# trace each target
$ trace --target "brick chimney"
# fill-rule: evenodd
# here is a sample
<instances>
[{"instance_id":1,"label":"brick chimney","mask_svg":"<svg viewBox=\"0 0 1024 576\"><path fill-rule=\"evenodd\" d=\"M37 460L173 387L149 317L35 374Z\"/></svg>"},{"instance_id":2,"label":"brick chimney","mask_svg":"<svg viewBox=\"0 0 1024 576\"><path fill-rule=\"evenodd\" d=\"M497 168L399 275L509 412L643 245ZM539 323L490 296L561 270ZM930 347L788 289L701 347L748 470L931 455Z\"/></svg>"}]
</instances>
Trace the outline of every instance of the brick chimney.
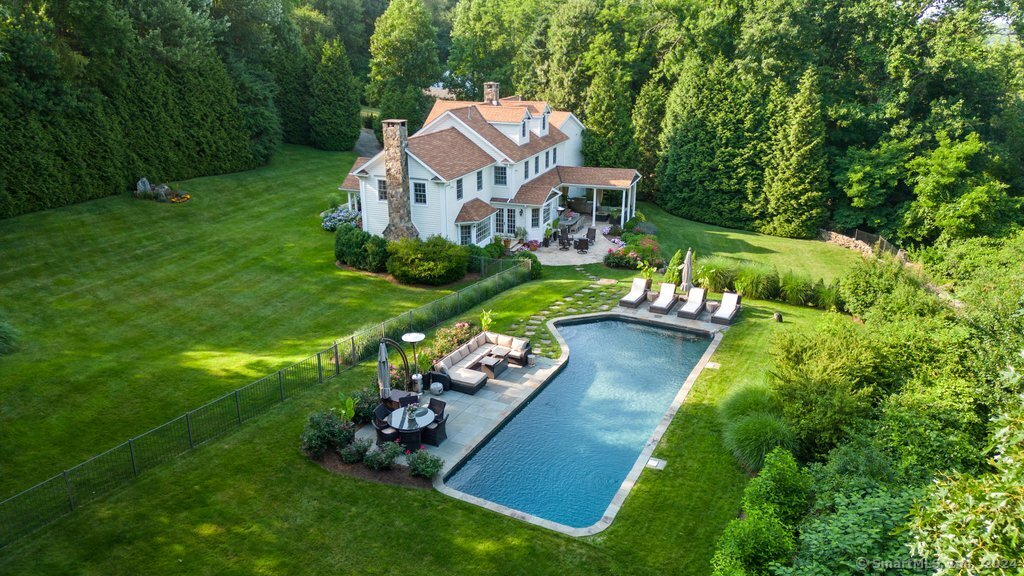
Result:
<instances>
[{"instance_id":1,"label":"brick chimney","mask_svg":"<svg viewBox=\"0 0 1024 576\"><path fill-rule=\"evenodd\" d=\"M499 105L500 86L498 82L484 82L484 102L493 105Z\"/></svg>"},{"instance_id":2,"label":"brick chimney","mask_svg":"<svg viewBox=\"0 0 1024 576\"><path fill-rule=\"evenodd\" d=\"M384 157L387 188L389 223L383 232L384 238L390 241L406 238L418 238L419 234L411 219L410 189L407 147L408 146L407 121L403 119L391 119L382 121Z\"/></svg>"}]
</instances>

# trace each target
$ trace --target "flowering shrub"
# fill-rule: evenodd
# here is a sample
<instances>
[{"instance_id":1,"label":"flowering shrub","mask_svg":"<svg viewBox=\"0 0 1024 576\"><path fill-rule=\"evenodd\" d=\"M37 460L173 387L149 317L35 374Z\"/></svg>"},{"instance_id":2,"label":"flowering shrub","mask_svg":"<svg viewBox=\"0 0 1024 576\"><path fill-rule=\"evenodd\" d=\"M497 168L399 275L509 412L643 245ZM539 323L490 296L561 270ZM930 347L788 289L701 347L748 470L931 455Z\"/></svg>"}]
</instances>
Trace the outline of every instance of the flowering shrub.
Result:
<instances>
[{"instance_id":1,"label":"flowering shrub","mask_svg":"<svg viewBox=\"0 0 1024 576\"><path fill-rule=\"evenodd\" d=\"M435 334L433 343L430 351L433 355L433 361L439 360L460 346L477 333L476 328L468 322L457 322L451 327L443 327L438 329Z\"/></svg>"},{"instance_id":2,"label":"flowering shrub","mask_svg":"<svg viewBox=\"0 0 1024 576\"><path fill-rule=\"evenodd\" d=\"M403 450L400 444L397 442L386 442L377 449L369 452L365 454L363 461L367 468L377 471L387 470L391 469L397 457L401 455Z\"/></svg>"},{"instance_id":3,"label":"flowering shrub","mask_svg":"<svg viewBox=\"0 0 1024 576\"><path fill-rule=\"evenodd\" d=\"M337 448L345 446L352 442L355 434L355 429L353 424L344 420L340 415L333 410L311 413L301 436L302 448L315 459L320 459L328 448Z\"/></svg>"},{"instance_id":4,"label":"flowering shrub","mask_svg":"<svg viewBox=\"0 0 1024 576\"><path fill-rule=\"evenodd\" d=\"M349 464L355 464L363 461L363 460L373 445L373 441L367 438L355 440L350 444L339 449L338 452L342 461Z\"/></svg>"},{"instance_id":5,"label":"flowering shrub","mask_svg":"<svg viewBox=\"0 0 1024 576\"><path fill-rule=\"evenodd\" d=\"M444 465L444 460L437 456L429 453L422 449L415 452L406 451L407 461L412 475L428 478L432 478L440 472Z\"/></svg>"},{"instance_id":6,"label":"flowering shrub","mask_svg":"<svg viewBox=\"0 0 1024 576\"><path fill-rule=\"evenodd\" d=\"M361 215L359 211L349 209L347 206L339 206L323 216L322 224L322 228L327 231L333 232L337 230L338 226L342 224L348 224L359 227Z\"/></svg>"},{"instance_id":7,"label":"flowering shrub","mask_svg":"<svg viewBox=\"0 0 1024 576\"><path fill-rule=\"evenodd\" d=\"M608 253L604 256L604 264L609 267L614 268L636 269L640 259L636 252L625 248L609 249Z\"/></svg>"},{"instance_id":8,"label":"flowering shrub","mask_svg":"<svg viewBox=\"0 0 1024 576\"><path fill-rule=\"evenodd\" d=\"M609 249L604 259L605 265L614 268L625 268L636 269L641 262L646 262L650 267L659 268L664 265L664 260L660 254L660 246L655 237L646 235L630 235L628 243L618 239L611 239L612 243L620 248Z\"/></svg>"}]
</instances>

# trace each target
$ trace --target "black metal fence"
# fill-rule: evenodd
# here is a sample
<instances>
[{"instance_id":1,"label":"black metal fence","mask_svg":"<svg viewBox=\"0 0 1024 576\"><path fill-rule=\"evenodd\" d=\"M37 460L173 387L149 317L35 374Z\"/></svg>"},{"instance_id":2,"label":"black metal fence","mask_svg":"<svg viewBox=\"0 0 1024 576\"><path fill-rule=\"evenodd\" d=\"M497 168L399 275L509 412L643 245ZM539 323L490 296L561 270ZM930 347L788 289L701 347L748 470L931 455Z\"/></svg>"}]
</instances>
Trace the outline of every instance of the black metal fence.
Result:
<instances>
[{"instance_id":1,"label":"black metal fence","mask_svg":"<svg viewBox=\"0 0 1024 576\"><path fill-rule=\"evenodd\" d=\"M484 278L465 288L349 336L305 359L222 396L83 462L5 500L0 503L0 548L114 489L125 485L141 474L192 449L230 432L301 391L321 384L375 354L381 337L399 338L402 333L428 329L508 289L529 280L529 260L486 261Z\"/></svg>"}]
</instances>

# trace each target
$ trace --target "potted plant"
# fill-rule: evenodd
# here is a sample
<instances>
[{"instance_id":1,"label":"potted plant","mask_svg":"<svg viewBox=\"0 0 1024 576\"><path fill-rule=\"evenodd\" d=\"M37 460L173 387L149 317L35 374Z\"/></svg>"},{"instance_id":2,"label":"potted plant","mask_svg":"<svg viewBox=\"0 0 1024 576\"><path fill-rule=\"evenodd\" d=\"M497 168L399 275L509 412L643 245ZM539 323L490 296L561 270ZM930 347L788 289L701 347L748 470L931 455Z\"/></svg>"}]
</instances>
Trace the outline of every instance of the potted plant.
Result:
<instances>
[{"instance_id":1,"label":"potted plant","mask_svg":"<svg viewBox=\"0 0 1024 576\"><path fill-rule=\"evenodd\" d=\"M640 272L641 277L645 280L646 288L650 290L653 278L657 271L656 267L651 265L645 261L639 261L636 266ZM656 298L657 294L652 291L648 291L648 299L652 301Z\"/></svg>"},{"instance_id":2,"label":"potted plant","mask_svg":"<svg viewBox=\"0 0 1024 576\"><path fill-rule=\"evenodd\" d=\"M515 232L515 236L518 240L522 241L526 239L527 234L527 230L522 226L516 228Z\"/></svg>"},{"instance_id":3,"label":"potted plant","mask_svg":"<svg viewBox=\"0 0 1024 576\"><path fill-rule=\"evenodd\" d=\"M525 243L528 249L532 252L537 250L540 246L540 242L536 240L531 240Z\"/></svg>"},{"instance_id":4,"label":"potted plant","mask_svg":"<svg viewBox=\"0 0 1024 576\"><path fill-rule=\"evenodd\" d=\"M545 228L544 232L543 241L543 246L546 248L550 246L550 241L552 236L553 230L550 225Z\"/></svg>"}]
</instances>

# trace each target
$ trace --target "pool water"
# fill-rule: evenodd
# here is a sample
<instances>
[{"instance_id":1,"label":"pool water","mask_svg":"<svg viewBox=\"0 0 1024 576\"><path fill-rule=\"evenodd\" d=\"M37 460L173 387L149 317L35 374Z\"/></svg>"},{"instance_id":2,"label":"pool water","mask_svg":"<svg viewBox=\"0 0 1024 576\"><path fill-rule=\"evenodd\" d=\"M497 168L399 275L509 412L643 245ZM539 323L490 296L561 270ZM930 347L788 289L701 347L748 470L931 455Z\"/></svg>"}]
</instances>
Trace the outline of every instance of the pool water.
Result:
<instances>
[{"instance_id":1,"label":"pool water","mask_svg":"<svg viewBox=\"0 0 1024 576\"><path fill-rule=\"evenodd\" d=\"M710 338L632 322L611 319L578 324L561 324L558 328L568 345L571 354L565 367L512 418L444 481L456 490L573 528L585 528L600 520L686 379L711 342Z\"/></svg>"}]
</instances>

